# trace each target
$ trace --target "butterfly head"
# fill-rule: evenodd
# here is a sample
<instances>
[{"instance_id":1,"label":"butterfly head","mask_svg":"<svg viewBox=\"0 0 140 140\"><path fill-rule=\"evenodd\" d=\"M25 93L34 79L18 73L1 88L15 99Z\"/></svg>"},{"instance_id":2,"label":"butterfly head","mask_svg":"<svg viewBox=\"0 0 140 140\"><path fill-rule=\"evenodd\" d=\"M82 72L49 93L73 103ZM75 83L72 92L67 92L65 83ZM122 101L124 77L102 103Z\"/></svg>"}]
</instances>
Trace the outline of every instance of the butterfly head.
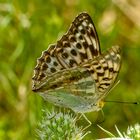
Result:
<instances>
[{"instance_id":1,"label":"butterfly head","mask_svg":"<svg viewBox=\"0 0 140 140\"><path fill-rule=\"evenodd\" d=\"M100 100L97 104L98 109L101 110L104 106L105 102L102 100Z\"/></svg>"}]
</instances>

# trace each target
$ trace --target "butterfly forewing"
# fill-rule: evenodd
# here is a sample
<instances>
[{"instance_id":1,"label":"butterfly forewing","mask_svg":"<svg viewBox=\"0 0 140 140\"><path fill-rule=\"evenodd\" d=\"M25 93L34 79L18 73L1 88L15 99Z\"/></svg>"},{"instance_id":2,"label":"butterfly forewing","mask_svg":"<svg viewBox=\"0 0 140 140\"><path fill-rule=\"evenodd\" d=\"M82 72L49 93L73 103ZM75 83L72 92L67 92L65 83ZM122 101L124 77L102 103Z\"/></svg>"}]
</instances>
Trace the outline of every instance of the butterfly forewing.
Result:
<instances>
[{"instance_id":1,"label":"butterfly forewing","mask_svg":"<svg viewBox=\"0 0 140 140\"><path fill-rule=\"evenodd\" d=\"M91 19L88 14L84 13L82 13L73 21L71 26L67 34L62 37L57 43L58 47L56 48L56 52L58 52L58 56L60 60L60 61L65 62L69 66L67 67L72 67L90 59L92 59L100 55L100 50L98 38L95 28ZM71 61L72 60L74 61Z\"/></svg>"},{"instance_id":2,"label":"butterfly forewing","mask_svg":"<svg viewBox=\"0 0 140 140\"><path fill-rule=\"evenodd\" d=\"M48 49L42 53L42 56L38 59L38 63L34 71L33 82L33 88L34 88L40 84L41 80L45 79L47 76L60 70L69 68L77 66L82 63L94 58L100 55L100 48L97 34L93 23L90 17L87 13L82 13L76 17L67 33L55 44L54 45L50 45Z\"/></svg>"}]
</instances>

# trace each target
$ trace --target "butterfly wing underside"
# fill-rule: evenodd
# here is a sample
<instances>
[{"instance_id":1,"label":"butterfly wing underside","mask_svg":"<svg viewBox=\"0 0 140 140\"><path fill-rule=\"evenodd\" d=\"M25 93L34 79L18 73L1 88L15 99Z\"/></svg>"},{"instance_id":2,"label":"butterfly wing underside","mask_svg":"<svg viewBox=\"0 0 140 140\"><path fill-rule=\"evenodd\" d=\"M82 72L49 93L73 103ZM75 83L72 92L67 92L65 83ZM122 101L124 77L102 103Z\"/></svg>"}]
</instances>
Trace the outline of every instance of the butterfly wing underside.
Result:
<instances>
[{"instance_id":1,"label":"butterfly wing underside","mask_svg":"<svg viewBox=\"0 0 140 140\"><path fill-rule=\"evenodd\" d=\"M98 104L107 94L114 84L118 75L120 68L121 62L120 49L118 46L114 46L105 53L101 54L99 42L97 33L93 23L90 17L87 13L82 13L78 15L72 23L68 31L56 44L50 45L48 49L42 53L42 55L37 61L37 65L34 70L33 83L32 90L39 93L47 100L57 105L70 108L76 112L85 113L83 112L88 112L96 110L99 110Z\"/></svg>"}]
</instances>

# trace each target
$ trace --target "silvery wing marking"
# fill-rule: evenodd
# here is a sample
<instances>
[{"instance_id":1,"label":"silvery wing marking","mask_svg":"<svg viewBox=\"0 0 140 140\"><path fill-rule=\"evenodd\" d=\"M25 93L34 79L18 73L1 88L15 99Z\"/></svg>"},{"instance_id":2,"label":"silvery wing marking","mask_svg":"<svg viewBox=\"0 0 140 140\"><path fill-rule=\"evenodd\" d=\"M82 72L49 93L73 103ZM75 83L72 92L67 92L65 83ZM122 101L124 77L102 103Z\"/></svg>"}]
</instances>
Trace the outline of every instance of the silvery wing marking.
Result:
<instances>
[{"instance_id":1,"label":"silvery wing marking","mask_svg":"<svg viewBox=\"0 0 140 140\"><path fill-rule=\"evenodd\" d=\"M120 67L121 61L120 50L118 46L114 46L108 51L102 55L94 59L84 63L79 66L63 70L48 76L42 83L42 85L35 90L40 93L47 101L51 102L56 105L64 107L70 108L76 112L82 113L94 111L97 111L101 109L98 105L103 99L111 88L116 80Z\"/></svg>"},{"instance_id":2,"label":"silvery wing marking","mask_svg":"<svg viewBox=\"0 0 140 140\"><path fill-rule=\"evenodd\" d=\"M64 35L62 37L56 44L52 45L50 45L48 49L42 53L42 55L37 61L37 65L34 70L33 83L33 90L35 90L41 83L41 81L51 74L59 71L65 69L78 66L78 65L91 59L93 59L100 55L100 49L98 37L93 23L91 18L90 17L87 13L80 13L82 14L78 15L72 23L67 33Z\"/></svg>"}]
</instances>

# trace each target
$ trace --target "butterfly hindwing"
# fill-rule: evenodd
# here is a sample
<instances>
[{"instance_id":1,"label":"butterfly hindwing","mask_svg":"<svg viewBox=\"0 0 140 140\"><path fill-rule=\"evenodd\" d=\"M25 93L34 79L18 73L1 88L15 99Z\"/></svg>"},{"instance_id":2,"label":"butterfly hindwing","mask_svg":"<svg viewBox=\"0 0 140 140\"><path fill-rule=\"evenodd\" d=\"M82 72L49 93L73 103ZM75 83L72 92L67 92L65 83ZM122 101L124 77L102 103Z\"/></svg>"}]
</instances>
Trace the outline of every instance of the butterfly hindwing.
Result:
<instances>
[{"instance_id":1,"label":"butterfly hindwing","mask_svg":"<svg viewBox=\"0 0 140 140\"><path fill-rule=\"evenodd\" d=\"M121 63L121 59L120 48L117 46L113 46L112 48L107 51L107 52L93 60L89 62L84 64L83 67L86 67L92 74L92 76L95 81L98 92L101 96L107 94L108 92L112 87L117 78L120 69Z\"/></svg>"}]
</instances>

